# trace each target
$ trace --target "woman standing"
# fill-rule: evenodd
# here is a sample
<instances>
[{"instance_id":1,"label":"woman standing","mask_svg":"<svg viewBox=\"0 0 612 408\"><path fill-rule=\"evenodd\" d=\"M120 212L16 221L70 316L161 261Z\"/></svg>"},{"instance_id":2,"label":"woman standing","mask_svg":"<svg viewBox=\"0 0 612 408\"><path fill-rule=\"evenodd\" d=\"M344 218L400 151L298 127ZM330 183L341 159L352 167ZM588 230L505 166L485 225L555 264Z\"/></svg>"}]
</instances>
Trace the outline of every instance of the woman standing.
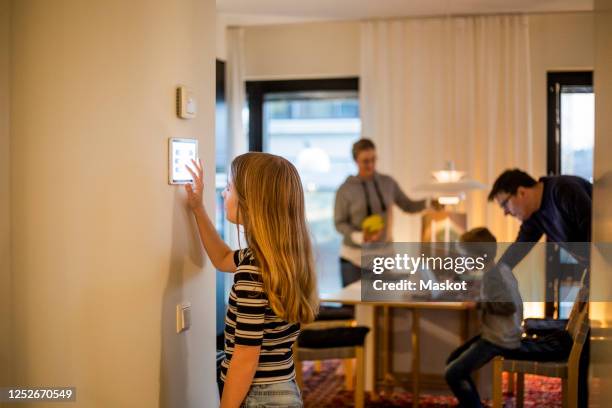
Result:
<instances>
[{"instance_id":1,"label":"woman standing","mask_svg":"<svg viewBox=\"0 0 612 408\"><path fill-rule=\"evenodd\" d=\"M200 163L193 162L195 169L189 169L195 182L186 185L189 206L194 212L203 246L217 270L235 273L225 323L225 357L221 364L220 376L221 386L221 408L282 406L291 408L303 406L300 393L295 380L292 346L300 331L300 324L313 321L317 312L318 300L312 250L305 219L304 196L301 181L295 167L282 157L263 153L247 153L235 158L231 165L231 177L223 196L228 221L243 227L247 248L232 251L220 238L203 205L203 171Z\"/></svg>"},{"instance_id":2,"label":"woman standing","mask_svg":"<svg viewBox=\"0 0 612 408\"><path fill-rule=\"evenodd\" d=\"M403 192L396 181L390 176L378 173L376 169L377 156L374 143L369 139L361 139L353 144L352 155L358 169L358 174L354 176L349 176L339 188L336 194L334 214L336 230L344 236L340 252L340 259L342 278L342 285L346 286L360 279L361 275L361 247L368 243L377 243L388 242L392 240L390 234L392 225L391 210L394 204L405 212L414 213L422 211L431 205L435 208L439 208L437 201L425 200L413 201Z\"/></svg>"}]
</instances>

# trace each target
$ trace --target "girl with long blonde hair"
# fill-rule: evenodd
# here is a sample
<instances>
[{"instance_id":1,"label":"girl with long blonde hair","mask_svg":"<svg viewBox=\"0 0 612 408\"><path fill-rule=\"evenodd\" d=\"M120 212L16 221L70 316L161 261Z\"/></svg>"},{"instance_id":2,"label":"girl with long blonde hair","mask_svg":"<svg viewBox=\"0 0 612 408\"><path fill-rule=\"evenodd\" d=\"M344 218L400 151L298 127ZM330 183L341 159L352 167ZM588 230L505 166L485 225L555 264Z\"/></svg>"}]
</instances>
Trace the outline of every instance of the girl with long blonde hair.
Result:
<instances>
[{"instance_id":1,"label":"girl with long blonde hair","mask_svg":"<svg viewBox=\"0 0 612 408\"><path fill-rule=\"evenodd\" d=\"M224 356L220 368L221 408L279 406L291 408L303 406L300 393L295 380L292 347L300 331L300 325L314 320L318 306L312 249L305 218L304 195L300 178L296 168L284 158L266 153L246 153L235 158L231 165L231 173L227 188L223 193L226 217L232 224L242 225L247 247L235 251L230 249L219 236L203 205L203 171L200 162L193 161L194 168L188 168L193 177L193 184L187 184L188 204L195 216L203 246L217 270L235 273L225 321L225 339Z\"/></svg>"}]
</instances>

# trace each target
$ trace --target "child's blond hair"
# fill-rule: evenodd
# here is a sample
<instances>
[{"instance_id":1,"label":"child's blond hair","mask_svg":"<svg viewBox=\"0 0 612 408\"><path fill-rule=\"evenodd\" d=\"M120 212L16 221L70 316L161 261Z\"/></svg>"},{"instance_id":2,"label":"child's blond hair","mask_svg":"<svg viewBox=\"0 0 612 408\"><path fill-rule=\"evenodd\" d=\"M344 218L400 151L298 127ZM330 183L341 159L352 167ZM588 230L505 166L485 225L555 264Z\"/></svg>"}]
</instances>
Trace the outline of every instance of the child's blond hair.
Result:
<instances>
[{"instance_id":1,"label":"child's blond hair","mask_svg":"<svg viewBox=\"0 0 612 408\"><path fill-rule=\"evenodd\" d=\"M308 323L313 321L318 311L318 298L316 288L316 277L311 243L305 217L304 193L297 169L286 159L272 154L251 152L239 156L234 159L231 166L231 176L238 200L238 218L243 225L247 243L261 269L264 288L271 308L279 317L288 322Z\"/></svg>"}]
</instances>

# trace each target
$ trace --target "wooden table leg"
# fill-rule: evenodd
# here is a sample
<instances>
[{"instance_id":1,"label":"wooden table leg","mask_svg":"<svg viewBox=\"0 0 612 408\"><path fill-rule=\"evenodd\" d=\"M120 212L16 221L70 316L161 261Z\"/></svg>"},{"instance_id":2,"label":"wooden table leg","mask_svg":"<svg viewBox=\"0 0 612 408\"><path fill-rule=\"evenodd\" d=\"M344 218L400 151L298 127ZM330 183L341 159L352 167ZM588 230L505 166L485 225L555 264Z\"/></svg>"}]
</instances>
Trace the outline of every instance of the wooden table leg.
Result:
<instances>
[{"instance_id":1,"label":"wooden table leg","mask_svg":"<svg viewBox=\"0 0 612 408\"><path fill-rule=\"evenodd\" d=\"M389 306L383 306L383 323L381 336L382 350L382 377L386 383L384 385L385 391L389 385L390 367L390 352L391 354L390 345L391 330L390 317L390 310Z\"/></svg>"},{"instance_id":2,"label":"wooden table leg","mask_svg":"<svg viewBox=\"0 0 612 408\"><path fill-rule=\"evenodd\" d=\"M420 326L419 322L420 314L417 309L412 309L412 364L413 396L413 407L418 407L419 405L420 383L419 385L420 377L420 340L419 336Z\"/></svg>"},{"instance_id":3,"label":"wooden table leg","mask_svg":"<svg viewBox=\"0 0 612 408\"><path fill-rule=\"evenodd\" d=\"M365 366L364 355L364 351L363 347L356 347L356 376L355 399L355 408L364 408L365 404L365 393L364 384L365 374L364 370Z\"/></svg>"},{"instance_id":4,"label":"wooden table leg","mask_svg":"<svg viewBox=\"0 0 612 408\"><path fill-rule=\"evenodd\" d=\"M524 388L525 384L524 373L517 373L516 378L517 376L517 383L516 402L515 406L518 408L523 408L524 404ZM513 376L514 376L514 373L509 373Z\"/></svg>"}]
</instances>

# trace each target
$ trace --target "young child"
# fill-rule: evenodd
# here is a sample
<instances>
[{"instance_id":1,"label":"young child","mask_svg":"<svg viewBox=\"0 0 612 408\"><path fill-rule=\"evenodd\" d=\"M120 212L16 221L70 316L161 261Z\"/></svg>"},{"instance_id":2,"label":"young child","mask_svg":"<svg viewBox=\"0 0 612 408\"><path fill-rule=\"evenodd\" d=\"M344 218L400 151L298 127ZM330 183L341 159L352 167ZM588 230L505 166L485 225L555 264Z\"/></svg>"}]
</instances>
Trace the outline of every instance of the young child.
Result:
<instances>
[{"instance_id":1,"label":"young child","mask_svg":"<svg viewBox=\"0 0 612 408\"><path fill-rule=\"evenodd\" d=\"M291 408L304 406L295 379L292 346L300 331L300 324L313 321L317 312L318 300L312 250L305 219L304 196L301 181L296 168L284 158L266 153L247 153L235 158L231 165L231 178L223 194L227 220L235 224L242 225L247 247L237 251L231 250L220 238L203 205L203 171L200 163L193 162L194 168L188 168L193 177L193 184L187 184L188 204L195 216L203 246L217 270L235 273L225 323L225 357L221 364L221 408L280 406Z\"/></svg>"},{"instance_id":2,"label":"young child","mask_svg":"<svg viewBox=\"0 0 612 408\"><path fill-rule=\"evenodd\" d=\"M518 288L518 284L511 270L504 264L495 265L496 245L496 239L487 228L481 227L470 230L460 237L460 245L469 256L482 256L486 254L488 262L485 267L482 284L481 306L482 312L481 333L470 340L451 353L448 359L445 374L446 381L459 402L459 406L469 408L483 406L476 387L471 377L472 372L482 367L496 356L502 355L506 352L520 347L522 334L523 304Z\"/></svg>"}]
</instances>

